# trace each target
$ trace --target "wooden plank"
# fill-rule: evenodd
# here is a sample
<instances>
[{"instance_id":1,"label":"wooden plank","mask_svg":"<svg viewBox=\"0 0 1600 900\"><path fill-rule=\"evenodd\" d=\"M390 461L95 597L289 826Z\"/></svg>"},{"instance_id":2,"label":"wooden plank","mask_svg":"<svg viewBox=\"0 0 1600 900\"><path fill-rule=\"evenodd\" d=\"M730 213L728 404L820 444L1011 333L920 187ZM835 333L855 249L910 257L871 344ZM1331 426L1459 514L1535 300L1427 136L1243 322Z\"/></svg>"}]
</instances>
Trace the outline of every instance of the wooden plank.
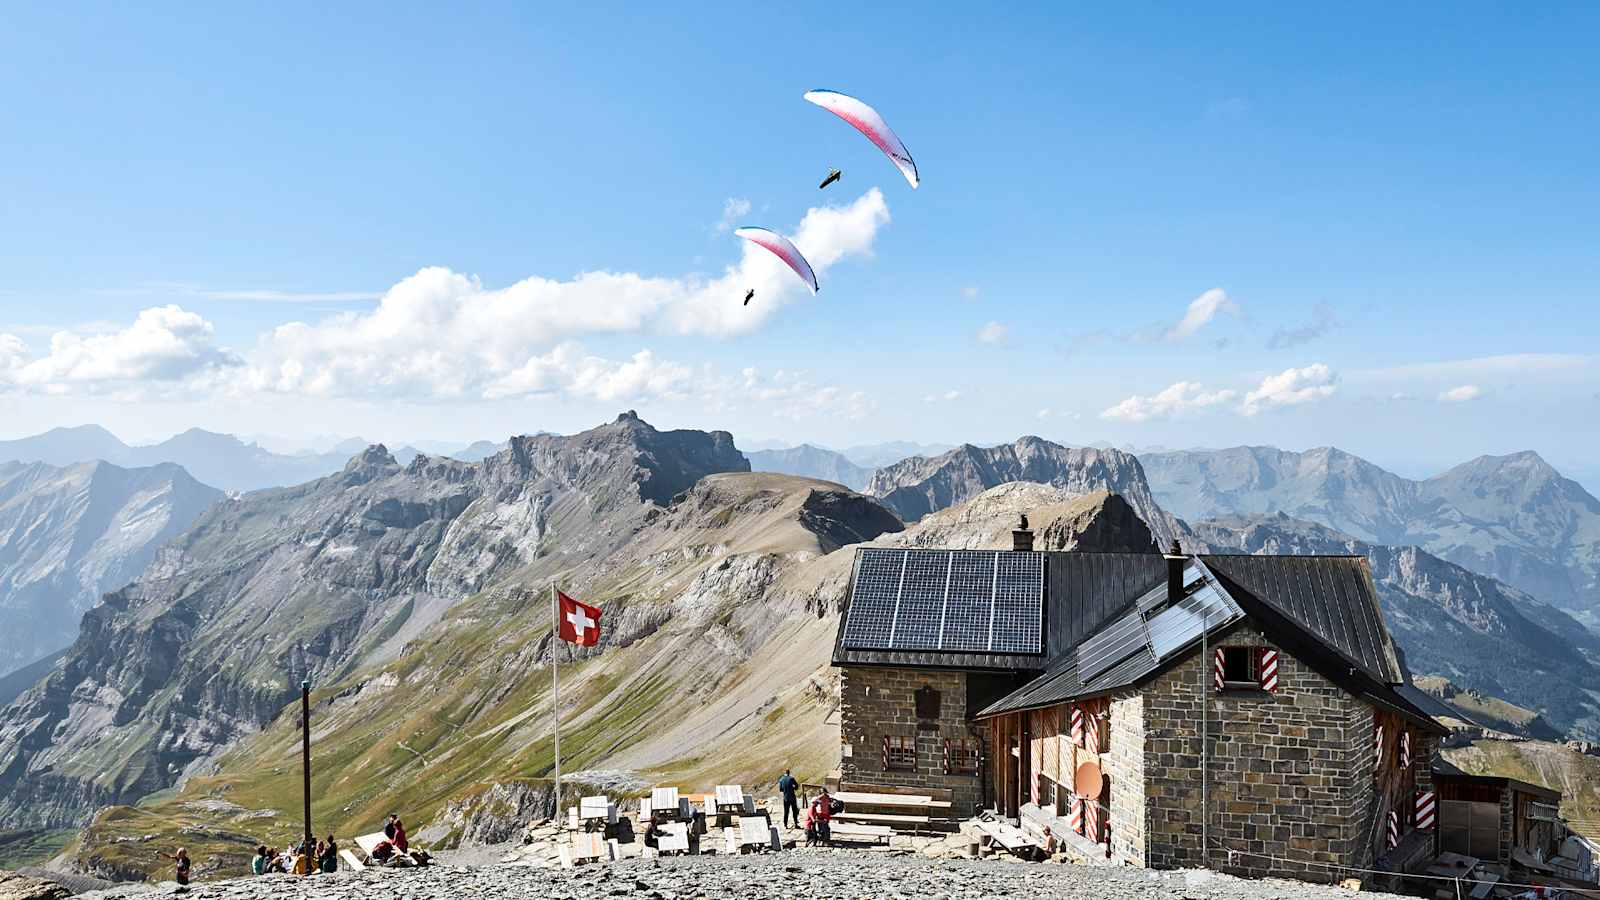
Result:
<instances>
[{"instance_id":1,"label":"wooden plank","mask_svg":"<svg viewBox=\"0 0 1600 900\"><path fill-rule=\"evenodd\" d=\"M744 800L744 793L741 785L718 785L715 789L716 804L720 806L743 806Z\"/></svg>"},{"instance_id":2,"label":"wooden plank","mask_svg":"<svg viewBox=\"0 0 1600 900\"><path fill-rule=\"evenodd\" d=\"M770 841L769 830L770 826L765 818L757 817L742 817L739 821L739 839L741 846L764 846Z\"/></svg>"},{"instance_id":3,"label":"wooden plank","mask_svg":"<svg viewBox=\"0 0 1600 900\"><path fill-rule=\"evenodd\" d=\"M590 796L581 798L579 807L581 819L598 819L607 817L610 804L609 797L602 796Z\"/></svg>"},{"instance_id":4,"label":"wooden plank","mask_svg":"<svg viewBox=\"0 0 1600 900\"><path fill-rule=\"evenodd\" d=\"M876 835L888 837L895 833L890 826L843 822L831 825L831 830L836 833L843 833L869 835Z\"/></svg>"},{"instance_id":5,"label":"wooden plank","mask_svg":"<svg viewBox=\"0 0 1600 900\"><path fill-rule=\"evenodd\" d=\"M367 867L348 849L340 849L339 855L349 869L356 871L361 871Z\"/></svg>"},{"instance_id":6,"label":"wooden plank","mask_svg":"<svg viewBox=\"0 0 1600 900\"><path fill-rule=\"evenodd\" d=\"M844 812L834 815L835 819L866 823L875 822L903 824L927 824L931 817L925 816L890 814L860 813Z\"/></svg>"},{"instance_id":7,"label":"wooden plank","mask_svg":"<svg viewBox=\"0 0 1600 900\"><path fill-rule=\"evenodd\" d=\"M687 852L689 848L689 839L687 823L669 823L662 827L658 834L657 841L658 849L663 852Z\"/></svg>"},{"instance_id":8,"label":"wooden plank","mask_svg":"<svg viewBox=\"0 0 1600 900\"><path fill-rule=\"evenodd\" d=\"M354 841L359 848L370 857L374 849L380 844L388 840L386 834L380 831L376 833L354 837Z\"/></svg>"},{"instance_id":9,"label":"wooden plank","mask_svg":"<svg viewBox=\"0 0 1600 900\"><path fill-rule=\"evenodd\" d=\"M652 789L651 801L652 809L657 812L675 810L679 807L679 790L675 787L657 787Z\"/></svg>"},{"instance_id":10,"label":"wooden plank","mask_svg":"<svg viewBox=\"0 0 1600 900\"><path fill-rule=\"evenodd\" d=\"M913 808L948 809L953 805L950 801L937 800L927 796L906 796L876 793L842 791L829 795L848 804Z\"/></svg>"}]
</instances>

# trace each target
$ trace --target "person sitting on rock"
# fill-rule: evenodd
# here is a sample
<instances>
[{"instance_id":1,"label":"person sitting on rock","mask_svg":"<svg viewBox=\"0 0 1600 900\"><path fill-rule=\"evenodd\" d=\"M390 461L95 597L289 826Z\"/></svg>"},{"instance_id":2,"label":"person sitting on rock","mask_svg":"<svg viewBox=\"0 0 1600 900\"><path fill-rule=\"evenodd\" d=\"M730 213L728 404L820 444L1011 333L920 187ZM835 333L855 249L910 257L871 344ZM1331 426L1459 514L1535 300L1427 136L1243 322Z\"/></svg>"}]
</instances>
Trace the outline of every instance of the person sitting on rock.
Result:
<instances>
[{"instance_id":1,"label":"person sitting on rock","mask_svg":"<svg viewBox=\"0 0 1600 900\"><path fill-rule=\"evenodd\" d=\"M258 845L256 855L252 860L252 873L257 876L265 874L269 871L269 867L272 861L268 848L264 845Z\"/></svg>"}]
</instances>

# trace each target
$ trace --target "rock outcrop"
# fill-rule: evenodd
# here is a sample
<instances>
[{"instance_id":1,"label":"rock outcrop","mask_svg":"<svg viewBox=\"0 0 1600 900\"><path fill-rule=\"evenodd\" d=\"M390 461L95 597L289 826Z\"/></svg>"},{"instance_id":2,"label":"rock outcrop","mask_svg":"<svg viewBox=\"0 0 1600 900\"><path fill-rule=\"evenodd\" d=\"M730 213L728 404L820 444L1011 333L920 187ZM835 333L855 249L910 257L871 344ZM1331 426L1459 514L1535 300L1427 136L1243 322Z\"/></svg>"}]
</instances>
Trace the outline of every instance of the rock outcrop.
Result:
<instances>
[{"instance_id":1,"label":"rock outcrop","mask_svg":"<svg viewBox=\"0 0 1600 900\"><path fill-rule=\"evenodd\" d=\"M917 521L925 515L969 500L990 488L1010 482L1034 482L1060 488L1077 495L1105 490L1120 495L1164 544L1175 532L1176 524L1156 502L1139 461L1130 454L1115 449L1071 448L1027 435L1011 444L982 449L969 444L932 458L914 457L877 470L863 492L879 498L907 522Z\"/></svg>"},{"instance_id":2,"label":"rock outcrop","mask_svg":"<svg viewBox=\"0 0 1600 900\"><path fill-rule=\"evenodd\" d=\"M0 900L59 900L71 896L71 892L61 885L49 880L0 869Z\"/></svg>"}]
</instances>

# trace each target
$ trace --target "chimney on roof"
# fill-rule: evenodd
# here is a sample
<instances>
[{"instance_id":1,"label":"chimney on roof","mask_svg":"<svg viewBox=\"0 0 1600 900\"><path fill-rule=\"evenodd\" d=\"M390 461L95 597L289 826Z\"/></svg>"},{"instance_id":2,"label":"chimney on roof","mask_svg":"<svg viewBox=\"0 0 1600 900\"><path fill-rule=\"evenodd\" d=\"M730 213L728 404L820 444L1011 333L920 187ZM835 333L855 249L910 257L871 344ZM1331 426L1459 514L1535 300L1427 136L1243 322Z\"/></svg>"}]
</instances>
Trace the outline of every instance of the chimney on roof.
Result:
<instances>
[{"instance_id":1,"label":"chimney on roof","mask_svg":"<svg viewBox=\"0 0 1600 900\"><path fill-rule=\"evenodd\" d=\"M1013 530L1013 552L1031 552L1033 548L1034 533L1030 530L1027 517L1025 513L1020 516L1019 527Z\"/></svg>"},{"instance_id":2,"label":"chimney on roof","mask_svg":"<svg viewBox=\"0 0 1600 900\"><path fill-rule=\"evenodd\" d=\"M1168 601L1175 602L1183 598L1183 573L1187 558L1183 554L1181 546L1178 540L1174 538L1166 555L1167 567Z\"/></svg>"}]
</instances>

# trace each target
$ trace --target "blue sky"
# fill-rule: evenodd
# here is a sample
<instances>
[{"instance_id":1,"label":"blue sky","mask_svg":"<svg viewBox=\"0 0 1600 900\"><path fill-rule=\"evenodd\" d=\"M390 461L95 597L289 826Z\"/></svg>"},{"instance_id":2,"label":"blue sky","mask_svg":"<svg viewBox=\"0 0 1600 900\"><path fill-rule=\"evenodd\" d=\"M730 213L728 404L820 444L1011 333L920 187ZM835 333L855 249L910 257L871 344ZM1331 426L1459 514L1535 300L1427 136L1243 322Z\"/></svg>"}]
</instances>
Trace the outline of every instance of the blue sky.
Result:
<instances>
[{"instance_id":1,"label":"blue sky","mask_svg":"<svg viewBox=\"0 0 1600 900\"><path fill-rule=\"evenodd\" d=\"M391 441L493 437L541 429L576 430L633 407L660 426L725 427L740 437L843 445L890 439L997 442L1022 434L1143 446L1337 445L1414 475L1480 454L1531 448L1580 475L1600 434L1596 115L1600 9L1464 4L1324 8L1127 6L1118 14L1038 5L1002 16L967 5L670 8L345 5L208 11L36 5L9 10L0 55L0 438L94 420L136 440L195 426L253 434L354 434ZM924 182L914 192L864 138L799 96L814 86L850 91L877 106L915 154ZM809 219L824 287L814 299L721 227L756 223L792 233ZM753 313L738 309L744 283L761 286ZM845 177L825 193L815 185L832 165Z\"/></svg>"}]
</instances>

